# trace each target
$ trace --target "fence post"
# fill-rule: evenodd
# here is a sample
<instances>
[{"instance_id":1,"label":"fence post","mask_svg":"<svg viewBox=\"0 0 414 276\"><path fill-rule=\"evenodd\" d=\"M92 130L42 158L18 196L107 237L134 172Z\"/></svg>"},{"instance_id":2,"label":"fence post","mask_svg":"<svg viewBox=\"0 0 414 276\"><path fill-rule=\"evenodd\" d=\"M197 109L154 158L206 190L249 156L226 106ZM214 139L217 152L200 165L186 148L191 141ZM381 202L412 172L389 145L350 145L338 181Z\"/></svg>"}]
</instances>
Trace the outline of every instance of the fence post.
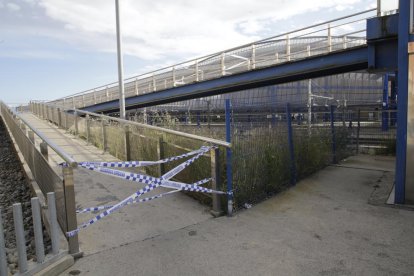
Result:
<instances>
[{"instance_id":1,"label":"fence post","mask_svg":"<svg viewBox=\"0 0 414 276\"><path fill-rule=\"evenodd\" d=\"M86 140L88 144L90 141L90 117L88 113L85 117L86 121L85 120L86 128Z\"/></svg>"},{"instance_id":2,"label":"fence post","mask_svg":"<svg viewBox=\"0 0 414 276\"><path fill-rule=\"evenodd\" d=\"M101 125L102 131L102 137L103 151L106 152L107 150L107 138L106 127L106 123L104 119L102 119L101 123L103 124Z\"/></svg>"},{"instance_id":3,"label":"fence post","mask_svg":"<svg viewBox=\"0 0 414 276\"><path fill-rule=\"evenodd\" d=\"M50 226L52 249L52 253L55 255L59 253L59 234L57 216L55 197L55 196L54 192L49 192L48 194L47 192L47 197L48 209Z\"/></svg>"},{"instance_id":4,"label":"fence post","mask_svg":"<svg viewBox=\"0 0 414 276\"><path fill-rule=\"evenodd\" d=\"M290 173L291 173L290 177L290 181L291 185L296 185L296 167L294 151L293 134L292 125L291 114L290 103L286 103L286 108L287 126L288 136L289 155L290 157Z\"/></svg>"},{"instance_id":5,"label":"fence post","mask_svg":"<svg viewBox=\"0 0 414 276\"><path fill-rule=\"evenodd\" d=\"M231 148L227 147L226 150L226 162L227 170L226 168L227 188L227 199L228 203L227 210L227 214L228 216L232 216L233 212L233 191L232 182L233 178L232 165L232 152ZM231 108L230 99L226 99L225 104L225 111L226 133L226 142L231 143Z\"/></svg>"},{"instance_id":6,"label":"fence post","mask_svg":"<svg viewBox=\"0 0 414 276\"><path fill-rule=\"evenodd\" d=\"M67 232L77 229L77 221L76 212L75 197L73 175L73 168L69 167L63 167L64 198L65 197L66 217ZM76 235L68 238L69 249L69 253L76 257L81 253L79 249L78 235Z\"/></svg>"},{"instance_id":7,"label":"fence post","mask_svg":"<svg viewBox=\"0 0 414 276\"><path fill-rule=\"evenodd\" d=\"M19 272L22 273L26 272L28 267L27 266L27 258L26 247L24 231L23 220L21 203L17 203L13 204L13 213L14 225L16 237L16 242L18 253L18 258Z\"/></svg>"},{"instance_id":8,"label":"fence post","mask_svg":"<svg viewBox=\"0 0 414 276\"><path fill-rule=\"evenodd\" d=\"M389 99L388 101L389 93L388 88L389 82L389 78L388 74L385 74L383 78L383 94L382 113L382 131L388 131L389 129L389 112L388 114L389 106Z\"/></svg>"},{"instance_id":9,"label":"fence post","mask_svg":"<svg viewBox=\"0 0 414 276\"><path fill-rule=\"evenodd\" d=\"M220 166L220 162L219 153L220 152L219 148L215 148L210 150L211 160L211 169L212 185L212 189L215 190L221 190ZM216 194L212 194L212 208L211 213L216 217L220 216L224 213L223 212L221 205L221 199L220 195Z\"/></svg>"},{"instance_id":10,"label":"fence post","mask_svg":"<svg viewBox=\"0 0 414 276\"><path fill-rule=\"evenodd\" d=\"M30 141L34 144L35 144L34 136L34 132L30 130L28 130L28 137Z\"/></svg>"},{"instance_id":11,"label":"fence post","mask_svg":"<svg viewBox=\"0 0 414 276\"><path fill-rule=\"evenodd\" d=\"M357 125L357 146L356 153L359 154L359 146L360 130L360 117L361 111L362 110L358 109Z\"/></svg>"},{"instance_id":12,"label":"fence post","mask_svg":"<svg viewBox=\"0 0 414 276\"><path fill-rule=\"evenodd\" d=\"M4 232L2 217L2 210L0 207L0 275L8 275L8 272L7 259L5 247Z\"/></svg>"},{"instance_id":13,"label":"fence post","mask_svg":"<svg viewBox=\"0 0 414 276\"><path fill-rule=\"evenodd\" d=\"M48 146L46 142L42 141L39 146L40 146L40 151L44 158L48 161Z\"/></svg>"},{"instance_id":14,"label":"fence post","mask_svg":"<svg viewBox=\"0 0 414 276\"><path fill-rule=\"evenodd\" d=\"M35 240L35 249L36 253L37 263L41 263L44 261L45 257L44 251L43 236L43 232L41 218L40 205L39 198L35 197L31 199L33 225Z\"/></svg>"},{"instance_id":15,"label":"fence post","mask_svg":"<svg viewBox=\"0 0 414 276\"><path fill-rule=\"evenodd\" d=\"M61 112L60 108L57 108L58 119L57 122L59 128L63 127L62 126L62 119L61 114L60 110Z\"/></svg>"},{"instance_id":16,"label":"fence post","mask_svg":"<svg viewBox=\"0 0 414 276\"><path fill-rule=\"evenodd\" d=\"M160 136L158 140L157 148L158 160L160 160L164 159L165 156L164 151L164 140L163 136ZM161 163L163 164L159 164L159 175L162 176L165 172L165 164Z\"/></svg>"},{"instance_id":17,"label":"fence post","mask_svg":"<svg viewBox=\"0 0 414 276\"><path fill-rule=\"evenodd\" d=\"M124 133L125 151L125 155L126 161L132 160L131 159L130 140L130 135L131 133L129 125L125 125L124 128Z\"/></svg>"},{"instance_id":18,"label":"fence post","mask_svg":"<svg viewBox=\"0 0 414 276\"><path fill-rule=\"evenodd\" d=\"M78 125L78 115L76 111L74 111L74 119L75 131L74 135L77 136L79 134Z\"/></svg>"},{"instance_id":19,"label":"fence post","mask_svg":"<svg viewBox=\"0 0 414 276\"><path fill-rule=\"evenodd\" d=\"M334 106L332 104L330 107L330 118L331 124L332 142L332 151L333 157L332 161L335 165L337 162L336 149L336 145L335 128L334 110Z\"/></svg>"}]
</instances>

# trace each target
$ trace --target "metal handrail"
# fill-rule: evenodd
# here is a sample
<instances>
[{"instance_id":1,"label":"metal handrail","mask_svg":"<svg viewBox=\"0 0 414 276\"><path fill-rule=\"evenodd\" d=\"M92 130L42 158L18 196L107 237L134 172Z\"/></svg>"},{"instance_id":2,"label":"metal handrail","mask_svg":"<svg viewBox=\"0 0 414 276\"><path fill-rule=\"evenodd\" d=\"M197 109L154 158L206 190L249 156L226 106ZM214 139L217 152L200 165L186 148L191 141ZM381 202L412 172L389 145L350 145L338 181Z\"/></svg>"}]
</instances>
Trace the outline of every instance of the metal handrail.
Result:
<instances>
[{"instance_id":1,"label":"metal handrail","mask_svg":"<svg viewBox=\"0 0 414 276\"><path fill-rule=\"evenodd\" d=\"M12 111L14 115L15 115L30 129L51 148L70 166L74 168L76 168L78 164L77 165L77 161L70 156L57 145L54 143L41 132L38 130L25 119L19 115L19 114Z\"/></svg>"},{"instance_id":2,"label":"metal handrail","mask_svg":"<svg viewBox=\"0 0 414 276\"><path fill-rule=\"evenodd\" d=\"M146 76L150 77L156 73L182 65L194 62L199 62L207 59L212 57L216 57L224 53L242 49L250 46L259 44L277 38L281 37L285 37L291 34L299 32L304 30L313 28L331 23L360 15L378 10L376 8L371 9L349 15L327 21L291 31L267 38L250 43L224 50L211 54L182 62L155 70L124 79L124 82L131 81L135 80L141 77ZM94 88L90 89L63 97L57 99L52 102L54 102L71 98L77 96L97 92L96 90L108 87L117 84L117 82L113 82L108 84L99 86ZM349 25L349 22L345 23ZM344 25L341 24L337 26ZM294 37L290 38L293 39Z\"/></svg>"},{"instance_id":3,"label":"metal handrail","mask_svg":"<svg viewBox=\"0 0 414 276\"><path fill-rule=\"evenodd\" d=\"M101 118L109 120L116 121L120 123L133 125L154 130L161 131L166 133L173 134L179 136L197 140L221 146L228 148L231 148L232 144L221 140L196 135L168 129L160 127L145 124L124 119L117 118L105 115L95 113L77 109L66 109L62 107L55 105L52 106L56 108L61 108L62 110L69 111L74 111L74 112Z\"/></svg>"}]
</instances>

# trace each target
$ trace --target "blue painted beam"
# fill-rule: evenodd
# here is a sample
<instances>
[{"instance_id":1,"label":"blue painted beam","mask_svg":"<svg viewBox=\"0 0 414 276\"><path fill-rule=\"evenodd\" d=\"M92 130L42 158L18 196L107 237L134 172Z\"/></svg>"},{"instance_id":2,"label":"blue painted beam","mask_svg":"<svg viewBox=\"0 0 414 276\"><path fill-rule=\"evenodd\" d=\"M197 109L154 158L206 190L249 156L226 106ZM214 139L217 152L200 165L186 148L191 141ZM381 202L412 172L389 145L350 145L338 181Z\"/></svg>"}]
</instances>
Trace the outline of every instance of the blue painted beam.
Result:
<instances>
[{"instance_id":1,"label":"blue painted beam","mask_svg":"<svg viewBox=\"0 0 414 276\"><path fill-rule=\"evenodd\" d=\"M406 165L407 143L407 122L408 100L408 51L409 33L410 11L410 1L404 0L399 0L399 9L400 13L399 15L398 38L398 80L397 103L398 114L397 117L397 137L395 183L395 203L400 204L405 204Z\"/></svg>"},{"instance_id":2,"label":"blue painted beam","mask_svg":"<svg viewBox=\"0 0 414 276\"><path fill-rule=\"evenodd\" d=\"M282 64L256 70L191 84L132 97L126 99L126 108L129 109L151 106L185 100L233 92L270 85L278 84L295 81L360 70L368 68L368 53L367 46L361 46L340 51ZM119 110L119 102L116 100L99 104L84 108L84 110L95 112L111 112Z\"/></svg>"}]
</instances>

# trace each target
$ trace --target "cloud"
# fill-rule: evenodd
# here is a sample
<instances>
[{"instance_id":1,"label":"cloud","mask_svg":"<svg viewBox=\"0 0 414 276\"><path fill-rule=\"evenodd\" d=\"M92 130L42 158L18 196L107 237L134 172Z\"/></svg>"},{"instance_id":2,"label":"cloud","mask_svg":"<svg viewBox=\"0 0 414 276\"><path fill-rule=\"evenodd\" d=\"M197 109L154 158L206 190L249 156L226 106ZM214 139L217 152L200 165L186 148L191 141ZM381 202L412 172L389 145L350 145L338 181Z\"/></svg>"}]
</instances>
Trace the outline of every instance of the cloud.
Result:
<instances>
[{"instance_id":1,"label":"cloud","mask_svg":"<svg viewBox=\"0 0 414 276\"><path fill-rule=\"evenodd\" d=\"M253 0L223 0L219 1L203 0L159 0L155 1L145 0L138 1L130 0L122 0L121 5L121 23L125 53L147 61L156 61L163 64L167 59L176 61L191 57L200 56L243 44L285 31L287 26L301 26L300 22L292 22L288 25L279 23L298 15L304 15L324 9L341 10L357 4L363 0L320 0L316 1L302 0L262 0L258 2ZM113 0L21 0L36 8L31 8L35 13L30 15L37 22L32 22L21 29L32 34L58 39L78 49L87 51L116 52L115 29L115 9Z\"/></svg>"},{"instance_id":2,"label":"cloud","mask_svg":"<svg viewBox=\"0 0 414 276\"><path fill-rule=\"evenodd\" d=\"M8 10L12 12L16 12L21 10L21 7L18 5L14 3L7 3L6 6Z\"/></svg>"}]
</instances>

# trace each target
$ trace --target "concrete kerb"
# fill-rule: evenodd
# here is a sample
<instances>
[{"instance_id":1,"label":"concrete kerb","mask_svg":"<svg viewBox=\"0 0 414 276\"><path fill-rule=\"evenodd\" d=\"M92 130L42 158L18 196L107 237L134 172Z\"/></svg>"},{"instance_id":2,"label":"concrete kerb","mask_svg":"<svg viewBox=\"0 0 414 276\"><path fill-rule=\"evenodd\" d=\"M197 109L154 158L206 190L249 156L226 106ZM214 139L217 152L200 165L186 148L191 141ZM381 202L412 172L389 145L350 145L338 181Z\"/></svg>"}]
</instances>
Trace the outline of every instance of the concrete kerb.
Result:
<instances>
[{"instance_id":1,"label":"concrete kerb","mask_svg":"<svg viewBox=\"0 0 414 276\"><path fill-rule=\"evenodd\" d=\"M50 225L48 215L48 211L47 207L46 200L39 186L35 180L32 173L21 152L5 120L3 120L10 137L13 143L14 148L22 165L24 173L28 180L30 189L33 195L39 198L39 200L41 207L42 221L50 234ZM59 273L65 270L74 264L74 257L68 254L68 246L65 235L59 226L59 232L60 250L59 254L51 258L46 260L39 268L49 271L60 271ZM56 262L64 257L65 261ZM59 275L57 274L46 274L49 275ZM71 258L72 262L69 262ZM43 266L47 265L47 267Z\"/></svg>"}]
</instances>

